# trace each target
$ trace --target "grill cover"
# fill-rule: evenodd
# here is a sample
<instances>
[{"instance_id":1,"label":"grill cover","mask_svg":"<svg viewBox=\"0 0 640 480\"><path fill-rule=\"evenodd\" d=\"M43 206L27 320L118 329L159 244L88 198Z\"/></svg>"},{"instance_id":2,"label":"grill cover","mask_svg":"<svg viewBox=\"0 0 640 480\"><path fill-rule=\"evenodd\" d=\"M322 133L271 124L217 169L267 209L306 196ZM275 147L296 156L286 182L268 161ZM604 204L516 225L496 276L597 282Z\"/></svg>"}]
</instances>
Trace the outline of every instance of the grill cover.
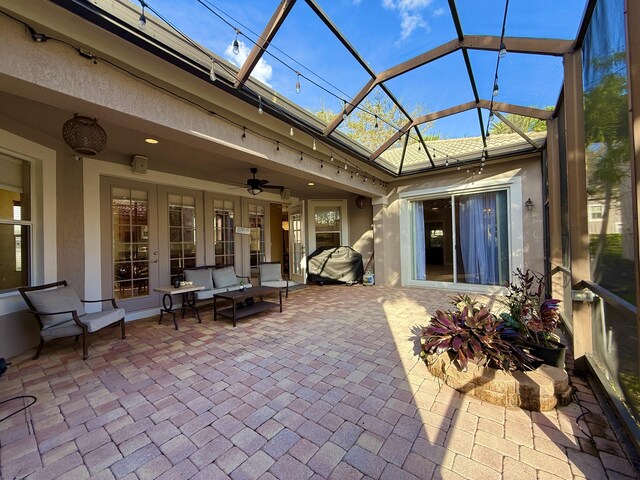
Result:
<instances>
[{"instance_id":1,"label":"grill cover","mask_svg":"<svg viewBox=\"0 0 640 480\"><path fill-rule=\"evenodd\" d=\"M364 270L362 259L362 255L347 245L339 247L323 247L316 250L307 258L308 274L308 281L312 282L329 283L362 283Z\"/></svg>"}]
</instances>

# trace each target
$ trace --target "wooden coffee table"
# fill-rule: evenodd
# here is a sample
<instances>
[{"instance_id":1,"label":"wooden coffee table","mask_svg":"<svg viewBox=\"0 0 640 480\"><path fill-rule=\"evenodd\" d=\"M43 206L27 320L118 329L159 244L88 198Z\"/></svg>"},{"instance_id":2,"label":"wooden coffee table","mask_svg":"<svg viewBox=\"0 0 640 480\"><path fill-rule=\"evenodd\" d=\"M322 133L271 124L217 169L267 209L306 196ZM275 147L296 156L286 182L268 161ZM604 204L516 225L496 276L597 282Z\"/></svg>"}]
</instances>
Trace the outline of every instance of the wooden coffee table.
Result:
<instances>
[{"instance_id":1,"label":"wooden coffee table","mask_svg":"<svg viewBox=\"0 0 640 480\"><path fill-rule=\"evenodd\" d=\"M279 306L280 312L283 312L282 303L282 289L273 287L257 286L240 290L217 294L215 294L213 299L214 311L214 320L217 320L218 314L232 319L234 328L236 325L236 321L242 318L275 308ZM279 295L279 304L274 302L263 300L264 295ZM259 300L255 300L253 304L240 307L236 304L251 298L259 297ZM224 300L231 301L231 306L218 309L217 304L219 299Z\"/></svg>"}]
</instances>

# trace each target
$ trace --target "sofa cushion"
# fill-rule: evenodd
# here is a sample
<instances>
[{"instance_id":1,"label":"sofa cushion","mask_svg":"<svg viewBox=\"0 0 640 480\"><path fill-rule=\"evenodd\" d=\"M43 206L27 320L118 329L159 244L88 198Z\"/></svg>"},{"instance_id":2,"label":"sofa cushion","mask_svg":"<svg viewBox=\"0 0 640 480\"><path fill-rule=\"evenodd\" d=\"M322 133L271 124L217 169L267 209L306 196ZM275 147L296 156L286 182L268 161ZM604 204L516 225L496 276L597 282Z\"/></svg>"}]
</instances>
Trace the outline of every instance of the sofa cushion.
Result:
<instances>
[{"instance_id":1,"label":"sofa cushion","mask_svg":"<svg viewBox=\"0 0 640 480\"><path fill-rule=\"evenodd\" d=\"M193 282L194 285L205 286L205 291L213 289L212 270L213 269L207 268L206 269L184 270L185 280L188 281Z\"/></svg>"},{"instance_id":2,"label":"sofa cushion","mask_svg":"<svg viewBox=\"0 0 640 480\"><path fill-rule=\"evenodd\" d=\"M212 273L215 288L222 288L231 286L239 284L239 281L236 275L233 267L224 267L226 268L214 269Z\"/></svg>"},{"instance_id":3,"label":"sofa cushion","mask_svg":"<svg viewBox=\"0 0 640 480\"><path fill-rule=\"evenodd\" d=\"M25 294L36 310L44 312L56 312L76 310L78 316L85 315L85 309L77 294L72 286L67 285L48 290L25 292ZM70 313L55 315L41 315L40 317L43 324L43 330L73 319L72 313Z\"/></svg>"},{"instance_id":4,"label":"sofa cushion","mask_svg":"<svg viewBox=\"0 0 640 480\"><path fill-rule=\"evenodd\" d=\"M281 265L278 263L273 263L271 264L263 264L259 265L259 276L261 284L267 281L278 281L282 280L281 269Z\"/></svg>"}]
</instances>

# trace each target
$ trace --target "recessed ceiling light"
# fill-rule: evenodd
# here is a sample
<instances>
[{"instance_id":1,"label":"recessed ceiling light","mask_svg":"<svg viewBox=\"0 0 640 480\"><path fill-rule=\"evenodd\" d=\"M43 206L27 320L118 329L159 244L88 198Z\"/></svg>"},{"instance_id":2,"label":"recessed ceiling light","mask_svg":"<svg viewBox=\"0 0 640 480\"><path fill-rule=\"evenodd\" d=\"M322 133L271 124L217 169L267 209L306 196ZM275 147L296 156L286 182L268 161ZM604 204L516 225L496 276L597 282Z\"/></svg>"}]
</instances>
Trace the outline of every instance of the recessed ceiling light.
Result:
<instances>
[{"instance_id":1,"label":"recessed ceiling light","mask_svg":"<svg viewBox=\"0 0 640 480\"><path fill-rule=\"evenodd\" d=\"M158 142L159 141L153 138L146 138L145 141L146 143L153 144L157 144Z\"/></svg>"},{"instance_id":2,"label":"recessed ceiling light","mask_svg":"<svg viewBox=\"0 0 640 480\"><path fill-rule=\"evenodd\" d=\"M316 184L313 182L308 182L307 185L309 186L313 186Z\"/></svg>"}]
</instances>

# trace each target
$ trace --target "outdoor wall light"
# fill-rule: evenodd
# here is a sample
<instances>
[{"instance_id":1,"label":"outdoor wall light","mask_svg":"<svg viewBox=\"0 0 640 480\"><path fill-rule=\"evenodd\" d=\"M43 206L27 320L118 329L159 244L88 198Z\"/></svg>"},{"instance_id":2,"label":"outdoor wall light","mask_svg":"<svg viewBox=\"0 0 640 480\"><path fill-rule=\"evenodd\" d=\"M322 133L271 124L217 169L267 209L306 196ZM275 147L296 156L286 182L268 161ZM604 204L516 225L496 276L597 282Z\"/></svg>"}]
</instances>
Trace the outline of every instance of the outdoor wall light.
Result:
<instances>
[{"instance_id":1,"label":"outdoor wall light","mask_svg":"<svg viewBox=\"0 0 640 480\"><path fill-rule=\"evenodd\" d=\"M534 202L529 198L528 199L524 204L527 209L527 210L531 211L532 210L534 206Z\"/></svg>"}]
</instances>

